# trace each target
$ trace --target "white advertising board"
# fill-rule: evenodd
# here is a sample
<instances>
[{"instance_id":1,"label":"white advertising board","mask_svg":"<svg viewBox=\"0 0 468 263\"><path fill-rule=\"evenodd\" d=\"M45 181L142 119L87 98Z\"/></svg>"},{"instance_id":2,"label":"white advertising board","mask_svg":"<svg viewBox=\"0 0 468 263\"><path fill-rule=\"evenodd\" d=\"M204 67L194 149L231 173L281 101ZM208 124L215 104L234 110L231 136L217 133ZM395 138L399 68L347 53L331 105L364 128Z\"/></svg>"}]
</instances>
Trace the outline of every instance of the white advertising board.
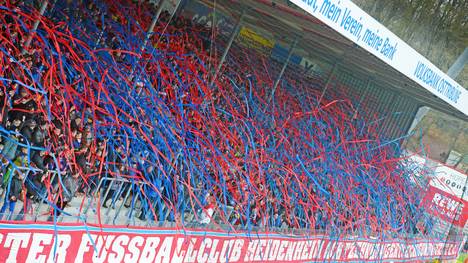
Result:
<instances>
[{"instance_id":1,"label":"white advertising board","mask_svg":"<svg viewBox=\"0 0 468 263\"><path fill-rule=\"evenodd\" d=\"M344 36L391 66L466 115L468 115L468 91L455 81L448 76L415 50L369 15L349 0L289 0Z\"/></svg>"},{"instance_id":2,"label":"white advertising board","mask_svg":"<svg viewBox=\"0 0 468 263\"><path fill-rule=\"evenodd\" d=\"M463 200L468 201L468 191L463 195L463 191L464 191L467 175L448 167L444 166L440 166L435 169L435 177L431 180L430 184L435 187L443 191L453 195L459 198L463 196Z\"/></svg>"}]
</instances>

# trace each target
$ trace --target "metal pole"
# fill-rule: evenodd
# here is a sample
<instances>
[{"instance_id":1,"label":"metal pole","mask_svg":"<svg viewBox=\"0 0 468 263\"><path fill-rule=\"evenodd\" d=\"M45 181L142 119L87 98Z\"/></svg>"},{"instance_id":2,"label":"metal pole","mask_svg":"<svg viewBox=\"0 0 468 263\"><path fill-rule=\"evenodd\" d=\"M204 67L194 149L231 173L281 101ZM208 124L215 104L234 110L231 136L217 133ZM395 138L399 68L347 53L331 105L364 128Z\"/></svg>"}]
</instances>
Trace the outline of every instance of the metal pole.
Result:
<instances>
[{"instance_id":1,"label":"metal pole","mask_svg":"<svg viewBox=\"0 0 468 263\"><path fill-rule=\"evenodd\" d=\"M26 53L26 50L32 42L33 34L37 29L39 25L40 21L40 18L38 18L35 22L31 31L30 32L28 37L25 43L24 44L23 50L23 54ZM41 17L42 16L43 16L47 7L48 3L48 1L47 0L43 1L43 2L39 12Z\"/></svg>"},{"instance_id":2,"label":"metal pole","mask_svg":"<svg viewBox=\"0 0 468 263\"><path fill-rule=\"evenodd\" d=\"M404 129L406 133L406 128L400 128L400 124L403 120L404 125L408 123L407 118L403 118L404 116L408 116L409 112L414 112L414 110L412 111L406 110L408 109L412 109L416 108L412 104L408 106L408 99L406 99L403 95L402 98L397 101L394 106L394 111L396 111L401 112L396 116L394 118L394 123L393 127L389 130L389 133L392 138L400 137L402 135L401 131ZM397 93L400 95L401 97L401 93Z\"/></svg>"},{"instance_id":3,"label":"metal pole","mask_svg":"<svg viewBox=\"0 0 468 263\"><path fill-rule=\"evenodd\" d=\"M353 115L353 119L355 119L358 111L361 107L361 105L365 98L369 92L372 80L372 77L371 77L369 78L368 78L365 89L364 90L360 96L360 99L356 108Z\"/></svg>"},{"instance_id":4,"label":"metal pole","mask_svg":"<svg viewBox=\"0 0 468 263\"><path fill-rule=\"evenodd\" d=\"M125 204L127 201L129 196L132 189L132 186L130 185L124 198L118 209L115 214L113 219L113 223L115 226L115 220L119 217L122 207L126 205Z\"/></svg>"},{"instance_id":5,"label":"metal pole","mask_svg":"<svg viewBox=\"0 0 468 263\"><path fill-rule=\"evenodd\" d=\"M298 37L296 37L293 43L290 47L288 53L288 55L278 76L278 77L275 82L273 88L270 99L269 98L269 103L271 102L273 98L277 88L287 67L289 63L291 57L296 46L298 42Z\"/></svg>"},{"instance_id":6,"label":"metal pole","mask_svg":"<svg viewBox=\"0 0 468 263\"><path fill-rule=\"evenodd\" d=\"M381 129L380 133L387 138L391 137L390 136L388 133L390 132L392 123L391 119L396 118L396 117L392 115L386 114L385 116L386 120L383 125L382 129ZM391 96L391 98L388 104L381 110L386 110L386 112L392 112L395 110L389 110L390 107L395 106L395 104L398 98L399 98L399 94L396 92L395 92L389 96Z\"/></svg>"},{"instance_id":7,"label":"metal pole","mask_svg":"<svg viewBox=\"0 0 468 263\"><path fill-rule=\"evenodd\" d=\"M457 78L463 69L465 65L468 60L468 47L466 47L464 51L457 59L447 72L447 75L454 79Z\"/></svg>"},{"instance_id":8,"label":"metal pole","mask_svg":"<svg viewBox=\"0 0 468 263\"><path fill-rule=\"evenodd\" d=\"M468 47L466 47L464 51L457 59L452 65L447 72L447 75L451 77L452 79L456 79L463 69L465 65L468 60ZM413 131L416 127L417 125L430 110L430 108L425 106L420 108L413 121L408 132L409 133Z\"/></svg>"},{"instance_id":9,"label":"metal pole","mask_svg":"<svg viewBox=\"0 0 468 263\"><path fill-rule=\"evenodd\" d=\"M182 1L183 0L179 0L174 8L174 9L171 15L171 19L173 16L176 16L176 14L179 8Z\"/></svg>"},{"instance_id":10,"label":"metal pole","mask_svg":"<svg viewBox=\"0 0 468 263\"><path fill-rule=\"evenodd\" d=\"M339 66L337 65L340 63L336 62L333 66L332 70L327 80L323 91L318 101L317 106L318 108L320 105L321 101L323 98L327 90L331 83L332 79L336 72Z\"/></svg>"},{"instance_id":11,"label":"metal pole","mask_svg":"<svg viewBox=\"0 0 468 263\"><path fill-rule=\"evenodd\" d=\"M421 106L416 113L411 125L409 129L407 134L411 133L416 127L419 123L430 110L430 108L426 106Z\"/></svg>"},{"instance_id":12,"label":"metal pole","mask_svg":"<svg viewBox=\"0 0 468 263\"><path fill-rule=\"evenodd\" d=\"M145 36L144 42L143 43L140 49L140 55L141 53L142 55L146 48L146 46L151 36L154 31L154 28L158 20L163 8L164 0L160 0L160 2L157 10L155 16L154 14L153 19L151 23ZM132 71L129 77L131 79L133 79L135 71L136 71L137 65L140 61L140 58L137 58L137 60L132 69Z\"/></svg>"},{"instance_id":13,"label":"metal pole","mask_svg":"<svg viewBox=\"0 0 468 263\"><path fill-rule=\"evenodd\" d=\"M163 8L164 0L161 0L159 4L158 8L155 14L145 37L145 39L141 48L141 52L143 52L146 48L146 46L150 38L152 33L154 32L154 28L158 20Z\"/></svg>"},{"instance_id":14,"label":"metal pole","mask_svg":"<svg viewBox=\"0 0 468 263\"><path fill-rule=\"evenodd\" d=\"M231 35L226 48L222 56L215 72L211 81L210 85L212 85L216 79L223 65L229 51L235 39L235 38L239 32L242 21L244 17L245 12L243 11L240 17L238 22L235 27Z\"/></svg>"}]
</instances>

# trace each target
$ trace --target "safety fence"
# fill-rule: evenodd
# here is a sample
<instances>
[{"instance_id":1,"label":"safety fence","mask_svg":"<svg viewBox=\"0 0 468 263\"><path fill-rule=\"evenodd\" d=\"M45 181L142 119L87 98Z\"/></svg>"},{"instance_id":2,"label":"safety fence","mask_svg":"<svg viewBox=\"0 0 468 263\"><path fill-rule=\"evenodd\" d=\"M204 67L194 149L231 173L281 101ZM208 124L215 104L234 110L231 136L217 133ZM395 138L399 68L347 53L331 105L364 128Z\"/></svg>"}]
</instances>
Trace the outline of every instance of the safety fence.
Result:
<instances>
[{"instance_id":1,"label":"safety fence","mask_svg":"<svg viewBox=\"0 0 468 263\"><path fill-rule=\"evenodd\" d=\"M56 192L44 192L33 198L22 196L11 210L5 211L12 202L4 201L0 215L2 220L13 221L24 221L45 222L101 224L119 226L170 227L201 227L208 229L244 231L269 231L277 233L300 235L327 234L326 228L322 228L319 224L314 227L297 228L291 227L283 220L282 215L278 215L277 225L273 225L266 222L267 218L262 218L257 225L246 227L235 223L239 218L239 214L234 206L219 204L208 209L200 206L195 211L167 201L167 197L162 186L157 192L161 195L154 197L145 196L144 187L151 187L148 183L121 178L102 177L94 187L88 187L82 192L77 193L62 209L60 205L60 195ZM56 171L46 172L47 176L46 183L60 185L62 180ZM24 175L23 183L25 184L33 174L40 170L21 167L16 168ZM406 234L407 238L426 238L428 234L437 238L437 233L426 233L416 232ZM360 232L351 230L331 234L338 236L363 236ZM459 235L451 235L449 240L460 241L463 237ZM373 236L392 237L391 233L374 233ZM4 196L6 190L2 191L3 200L6 200ZM190 196L185 196L186 201L190 200ZM441 234L439 238L444 238L445 234ZM320 214L316 214L317 220Z\"/></svg>"}]
</instances>

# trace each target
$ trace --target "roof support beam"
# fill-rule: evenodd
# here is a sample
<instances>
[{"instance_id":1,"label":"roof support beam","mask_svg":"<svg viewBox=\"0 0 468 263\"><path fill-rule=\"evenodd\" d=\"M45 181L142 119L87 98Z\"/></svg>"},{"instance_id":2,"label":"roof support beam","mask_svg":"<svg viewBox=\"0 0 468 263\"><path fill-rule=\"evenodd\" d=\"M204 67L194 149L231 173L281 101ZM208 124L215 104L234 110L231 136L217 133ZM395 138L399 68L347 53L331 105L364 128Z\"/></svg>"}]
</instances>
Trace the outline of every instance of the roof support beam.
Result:
<instances>
[{"instance_id":1,"label":"roof support beam","mask_svg":"<svg viewBox=\"0 0 468 263\"><path fill-rule=\"evenodd\" d=\"M357 114L361 107L361 105L364 100L367 96L369 92L371 86L372 78L373 77L369 77L367 81L366 86L362 93L360 94L360 98L353 115L353 119L357 117Z\"/></svg>"},{"instance_id":2,"label":"roof support beam","mask_svg":"<svg viewBox=\"0 0 468 263\"><path fill-rule=\"evenodd\" d=\"M273 86L272 92L269 101L270 102L272 101L278 85L279 85L280 82L284 73L284 72L288 65L291 57L296 46L299 40L299 37L296 36L293 43L292 44L289 49L288 55L278 76Z\"/></svg>"},{"instance_id":3,"label":"roof support beam","mask_svg":"<svg viewBox=\"0 0 468 263\"><path fill-rule=\"evenodd\" d=\"M327 79L325 86L317 103L317 107L320 107L320 104L325 94L331 83L333 78L337 71L339 67L339 62L335 62L331 71Z\"/></svg>"},{"instance_id":4,"label":"roof support beam","mask_svg":"<svg viewBox=\"0 0 468 263\"><path fill-rule=\"evenodd\" d=\"M228 53L234 41L240 30L241 24L245 14L245 12L243 11L231 35L226 48L225 49L223 53L219 63L213 76L210 84L212 85L216 79L218 74L219 74L224 63Z\"/></svg>"},{"instance_id":5,"label":"roof support beam","mask_svg":"<svg viewBox=\"0 0 468 263\"><path fill-rule=\"evenodd\" d=\"M468 47L466 47L464 51L457 59L454 63L449 69L447 73L451 78L456 79L463 69L466 64L466 63L468 60Z\"/></svg>"},{"instance_id":6,"label":"roof support beam","mask_svg":"<svg viewBox=\"0 0 468 263\"><path fill-rule=\"evenodd\" d=\"M164 2L164 0L160 0L160 2L157 10L150 25L146 34L145 39L141 48L141 52L143 52L146 48L146 46L150 38L154 31L155 26L158 20L163 8Z\"/></svg>"},{"instance_id":7,"label":"roof support beam","mask_svg":"<svg viewBox=\"0 0 468 263\"><path fill-rule=\"evenodd\" d=\"M26 49L30 46L33 36L34 33L37 29L39 25L40 21L40 17L43 16L48 5L48 1L46 0L44 0L42 3L41 7L39 12L40 16L35 22L32 29L30 31L27 39L23 47L23 54L27 52Z\"/></svg>"}]
</instances>

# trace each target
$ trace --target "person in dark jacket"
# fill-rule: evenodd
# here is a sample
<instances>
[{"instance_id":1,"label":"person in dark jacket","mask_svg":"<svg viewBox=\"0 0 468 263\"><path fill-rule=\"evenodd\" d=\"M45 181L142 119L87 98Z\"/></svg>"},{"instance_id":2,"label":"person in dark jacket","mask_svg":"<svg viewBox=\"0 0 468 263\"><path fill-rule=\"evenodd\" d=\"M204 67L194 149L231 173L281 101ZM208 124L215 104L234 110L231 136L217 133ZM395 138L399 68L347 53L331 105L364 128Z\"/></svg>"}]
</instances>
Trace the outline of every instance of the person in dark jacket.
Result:
<instances>
[{"instance_id":1,"label":"person in dark jacket","mask_svg":"<svg viewBox=\"0 0 468 263\"><path fill-rule=\"evenodd\" d=\"M32 136L32 145L35 146L40 147L44 147L45 140L47 128L47 122L43 121L39 123L38 127L36 127Z\"/></svg>"},{"instance_id":2,"label":"person in dark jacket","mask_svg":"<svg viewBox=\"0 0 468 263\"><path fill-rule=\"evenodd\" d=\"M20 132L24 137L28 143L32 145L32 142L34 131L37 125L36 121L34 119L30 119L25 122Z\"/></svg>"},{"instance_id":3,"label":"person in dark jacket","mask_svg":"<svg viewBox=\"0 0 468 263\"><path fill-rule=\"evenodd\" d=\"M35 129L32 135L32 139L30 142L32 146L37 147L44 148L45 138L45 132L47 128L47 123L45 122L40 122L39 126L35 128ZM46 168L44 164L45 152L40 150L32 149L31 152L31 159L32 163L34 163L37 168L44 171L46 170Z\"/></svg>"},{"instance_id":4,"label":"person in dark jacket","mask_svg":"<svg viewBox=\"0 0 468 263\"><path fill-rule=\"evenodd\" d=\"M38 199L40 195L44 195L45 191L43 182L46 176L40 172L35 173L31 172L24 181L25 191L25 197L23 200L23 206L21 210L17 215L16 220L24 220L25 218L24 216L32 210L32 203Z\"/></svg>"},{"instance_id":5,"label":"person in dark jacket","mask_svg":"<svg viewBox=\"0 0 468 263\"><path fill-rule=\"evenodd\" d=\"M9 108L8 97L5 89L0 88L0 124L3 126L5 126L6 121L8 113Z\"/></svg>"},{"instance_id":6,"label":"person in dark jacket","mask_svg":"<svg viewBox=\"0 0 468 263\"><path fill-rule=\"evenodd\" d=\"M19 133L21 128L22 121L19 117L15 117L11 123L7 121L7 125L6 127L8 130L12 132L9 136L9 137L4 139L5 143L4 142L4 147L2 151L2 157L10 161L14 160L16 156L16 152L18 147L18 143L21 136Z\"/></svg>"},{"instance_id":7,"label":"person in dark jacket","mask_svg":"<svg viewBox=\"0 0 468 263\"><path fill-rule=\"evenodd\" d=\"M0 219L2 219L5 214L7 207L9 211L9 215L5 219L10 220L12 215L14 211L17 200L21 198L22 191L23 187L23 177L22 173L16 173L16 174L11 180L7 187L6 186L6 191L5 200L0 210Z\"/></svg>"},{"instance_id":8,"label":"person in dark jacket","mask_svg":"<svg viewBox=\"0 0 468 263\"><path fill-rule=\"evenodd\" d=\"M2 187L7 190L9 183L10 185L11 178L16 173L21 172L17 169L23 169L28 166L27 161L27 157L28 149L24 147L21 150L20 154L13 160L13 162L8 164L5 174L3 175L2 182Z\"/></svg>"},{"instance_id":9,"label":"person in dark jacket","mask_svg":"<svg viewBox=\"0 0 468 263\"><path fill-rule=\"evenodd\" d=\"M33 97L30 93L26 88L20 88L20 92L16 94L13 98L13 107L10 111L19 114L22 118L24 120L34 117L37 107L36 103L33 99Z\"/></svg>"}]
</instances>

